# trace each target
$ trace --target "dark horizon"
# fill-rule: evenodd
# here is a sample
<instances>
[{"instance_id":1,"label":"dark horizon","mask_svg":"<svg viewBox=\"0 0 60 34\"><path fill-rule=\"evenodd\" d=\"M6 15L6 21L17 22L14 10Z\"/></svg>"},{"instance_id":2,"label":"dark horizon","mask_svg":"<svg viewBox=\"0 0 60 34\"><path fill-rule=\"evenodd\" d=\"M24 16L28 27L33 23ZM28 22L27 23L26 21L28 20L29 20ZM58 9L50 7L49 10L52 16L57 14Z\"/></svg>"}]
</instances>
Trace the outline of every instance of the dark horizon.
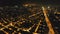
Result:
<instances>
[{"instance_id":1,"label":"dark horizon","mask_svg":"<svg viewBox=\"0 0 60 34\"><path fill-rule=\"evenodd\" d=\"M59 5L60 7L60 1L58 0L0 0L0 6L4 6L9 5L7 6L12 5L19 5L27 2L30 3L36 3L44 5Z\"/></svg>"}]
</instances>

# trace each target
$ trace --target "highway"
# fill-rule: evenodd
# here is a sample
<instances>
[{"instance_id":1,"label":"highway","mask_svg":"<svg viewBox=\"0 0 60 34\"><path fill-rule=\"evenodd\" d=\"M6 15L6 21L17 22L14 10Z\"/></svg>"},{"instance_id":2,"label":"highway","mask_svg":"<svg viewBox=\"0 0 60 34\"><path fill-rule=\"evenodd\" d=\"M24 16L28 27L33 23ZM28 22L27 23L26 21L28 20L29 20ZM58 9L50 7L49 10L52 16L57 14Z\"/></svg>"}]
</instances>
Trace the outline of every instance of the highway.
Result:
<instances>
[{"instance_id":1,"label":"highway","mask_svg":"<svg viewBox=\"0 0 60 34\"><path fill-rule=\"evenodd\" d=\"M49 29L49 33L47 34L55 34L53 28L51 24L51 22L48 17L47 14L47 9L44 7L42 7L45 18L47 25Z\"/></svg>"}]
</instances>

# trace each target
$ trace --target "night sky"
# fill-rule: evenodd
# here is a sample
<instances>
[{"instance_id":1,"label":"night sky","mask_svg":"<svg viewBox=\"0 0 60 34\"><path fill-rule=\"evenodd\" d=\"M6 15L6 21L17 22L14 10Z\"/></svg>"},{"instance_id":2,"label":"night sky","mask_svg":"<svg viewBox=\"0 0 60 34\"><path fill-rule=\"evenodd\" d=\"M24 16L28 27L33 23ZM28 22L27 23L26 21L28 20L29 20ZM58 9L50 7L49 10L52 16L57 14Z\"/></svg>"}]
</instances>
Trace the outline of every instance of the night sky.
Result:
<instances>
[{"instance_id":1,"label":"night sky","mask_svg":"<svg viewBox=\"0 0 60 34\"><path fill-rule=\"evenodd\" d=\"M48 5L46 4L56 5L60 5L60 0L0 0L0 6L9 5L19 5L26 2L31 3L36 3L43 4Z\"/></svg>"}]
</instances>

